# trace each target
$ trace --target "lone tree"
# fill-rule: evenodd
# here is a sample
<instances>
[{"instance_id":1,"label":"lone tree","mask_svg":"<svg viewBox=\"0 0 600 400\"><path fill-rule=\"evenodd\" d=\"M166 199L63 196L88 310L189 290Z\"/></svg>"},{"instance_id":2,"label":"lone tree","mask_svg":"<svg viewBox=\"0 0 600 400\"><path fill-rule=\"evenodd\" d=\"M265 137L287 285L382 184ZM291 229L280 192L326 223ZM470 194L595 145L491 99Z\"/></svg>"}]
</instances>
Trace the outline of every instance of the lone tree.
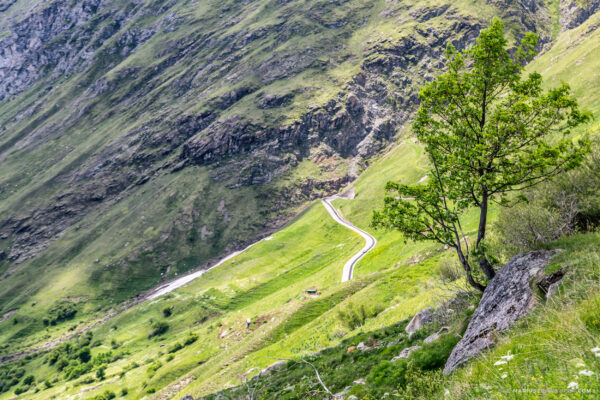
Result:
<instances>
[{"instance_id":1,"label":"lone tree","mask_svg":"<svg viewBox=\"0 0 600 400\"><path fill-rule=\"evenodd\" d=\"M534 57L538 37L532 33L527 33L512 56L508 52L502 22L495 18L488 29L482 31L474 46L462 53L449 44L446 54L448 61L448 71L423 87L420 93L421 104L412 127L413 131L424 146L430 162L429 178L424 185L411 186L390 182L385 186L389 196L385 198L384 208L374 213L372 226L395 229L404 233L407 239L436 241L455 249L468 281L474 287L482 291L486 287L474 277L472 264L478 264L488 281L494 278L495 272L486 255L484 243L489 203L493 201L504 205L508 203L507 194L533 186L580 164L589 149L589 143L583 140L576 144L566 137L572 128L590 119L591 114L580 111L567 83L546 92L541 89L542 79L537 72L522 80L523 65ZM460 221L460 216L473 207L479 208L479 222L476 241L471 250Z\"/></svg>"}]
</instances>

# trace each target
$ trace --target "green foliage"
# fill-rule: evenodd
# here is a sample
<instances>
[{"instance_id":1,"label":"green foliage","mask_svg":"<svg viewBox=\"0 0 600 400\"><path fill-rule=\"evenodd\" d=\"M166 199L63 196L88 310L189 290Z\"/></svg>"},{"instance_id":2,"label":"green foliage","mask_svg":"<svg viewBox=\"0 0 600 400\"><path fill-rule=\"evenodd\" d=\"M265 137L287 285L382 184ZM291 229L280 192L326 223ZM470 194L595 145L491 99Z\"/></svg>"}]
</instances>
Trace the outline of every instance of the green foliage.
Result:
<instances>
[{"instance_id":1,"label":"green foliage","mask_svg":"<svg viewBox=\"0 0 600 400\"><path fill-rule=\"evenodd\" d=\"M156 321L151 324L151 330L148 336L150 338L157 336L159 336L165 334L169 329L169 324L165 322L161 321Z\"/></svg>"},{"instance_id":2,"label":"green foliage","mask_svg":"<svg viewBox=\"0 0 600 400\"><path fill-rule=\"evenodd\" d=\"M107 367L103 366L99 368L98 368L96 372L96 378L101 381L105 379L105 376L106 368Z\"/></svg>"},{"instance_id":3,"label":"green foliage","mask_svg":"<svg viewBox=\"0 0 600 400\"><path fill-rule=\"evenodd\" d=\"M93 367L91 363L86 363L80 364L73 360L69 364L64 370L65 372L65 379L70 380L76 379L85 374L91 371Z\"/></svg>"},{"instance_id":4,"label":"green foliage","mask_svg":"<svg viewBox=\"0 0 600 400\"><path fill-rule=\"evenodd\" d=\"M405 374L406 385L399 388L396 398L404 400L423 400L440 399L444 398L443 392L445 380L441 369L424 371L411 364Z\"/></svg>"},{"instance_id":5,"label":"green foliage","mask_svg":"<svg viewBox=\"0 0 600 400\"><path fill-rule=\"evenodd\" d=\"M351 330L353 330L365 324L367 319L376 317L384 308L380 305L366 304L362 303L357 305L351 302L344 308L338 309L338 317L345 326Z\"/></svg>"},{"instance_id":6,"label":"green foliage","mask_svg":"<svg viewBox=\"0 0 600 400\"><path fill-rule=\"evenodd\" d=\"M23 384L28 385L30 385L34 383L35 379L35 377L31 375L28 376L23 379Z\"/></svg>"},{"instance_id":7,"label":"green foliage","mask_svg":"<svg viewBox=\"0 0 600 400\"><path fill-rule=\"evenodd\" d=\"M55 325L58 323L69 320L74 318L77 312L75 304L68 302L61 302L56 304L50 309L48 313L48 317L43 319L44 325Z\"/></svg>"},{"instance_id":8,"label":"green foliage","mask_svg":"<svg viewBox=\"0 0 600 400\"><path fill-rule=\"evenodd\" d=\"M444 386L449 392L444 398L449 400L470 399L507 398L502 394L509 393L514 399L536 400L541 398L574 399L586 399L597 398L596 394L600 389L600 382L597 377L600 366L600 331L597 324L600 304L600 254L598 246L600 235L596 232L565 237L547 247L563 249L554 259L547 271L563 266L567 272L560 284L558 293L546 301L540 304L510 330L499 336L494 348L475 359L464 368L459 369L447 378ZM550 390L557 392L557 396L539 395ZM576 390L568 389L572 381L578 384ZM581 374L584 370L593 372L591 376ZM497 365L498 360L506 363ZM510 359L505 358L510 354Z\"/></svg>"},{"instance_id":9,"label":"green foliage","mask_svg":"<svg viewBox=\"0 0 600 400\"><path fill-rule=\"evenodd\" d=\"M521 197L521 202L509 208L502 208L495 224L496 237L491 246L496 248L496 252L507 258L518 253L539 247L556 240L563 236L572 234L577 231L590 231L600 225L600 143L594 142L592 148L592 152L583 165L550 181L525 191Z\"/></svg>"},{"instance_id":10,"label":"green foliage","mask_svg":"<svg viewBox=\"0 0 600 400\"><path fill-rule=\"evenodd\" d=\"M367 381L382 391L386 391L400 387L405 386L406 382L406 377L405 377L408 367L408 362L403 359L396 362L384 361L375 366L367 377Z\"/></svg>"},{"instance_id":11,"label":"green foliage","mask_svg":"<svg viewBox=\"0 0 600 400\"><path fill-rule=\"evenodd\" d=\"M115 398L116 398L116 396L114 392L107 390L100 394L95 396L92 400L111 400Z\"/></svg>"},{"instance_id":12,"label":"green foliage","mask_svg":"<svg viewBox=\"0 0 600 400\"><path fill-rule=\"evenodd\" d=\"M416 367L421 370L426 371L442 368L454 347L459 342L460 338L454 335L445 334L441 336L439 339L431 343L423 344L422 348L417 350L410 355L410 359L414 365Z\"/></svg>"},{"instance_id":13,"label":"green foliage","mask_svg":"<svg viewBox=\"0 0 600 400\"><path fill-rule=\"evenodd\" d=\"M198 335L192 332L190 332L186 337L184 341L184 346L187 346L192 344L198 340Z\"/></svg>"},{"instance_id":14,"label":"green foliage","mask_svg":"<svg viewBox=\"0 0 600 400\"><path fill-rule=\"evenodd\" d=\"M150 375L154 375L158 369L160 369L163 365L160 361L156 361L147 368L147 374Z\"/></svg>"},{"instance_id":15,"label":"green foliage","mask_svg":"<svg viewBox=\"0 0 600 400\"><path fill-rule=\"evenodd\" d=\"M184 347L181 343L177 342L175 344L170 347L169 346L168 353L174 353L180 350Z\"/></svg>"},{"instance_id":16,"label":"green foliage","mask_svg":"<svg viewBox=\"0 0 600 400\"><path fill-rule=\"evenodd\" d=\"M22 377L25 375L25 370L21 366L24 364L21 362L12 363L6 364L0 366L0 393L8 391L12 387L17 385Z\"/></svg>"},{"instance_id":17,"label":"green foliage","mask_svg":"<svg viewBox=\"0 0 600 400\"><path fill-rule=\"evenodd\" d=\"M549 135L554 132L567 136L572 128L589 121L590 113L580 111L568 85L564 83L557 88L542 92L542 76L534 72L522 80L522 63L531 60L535 54L537 38L534 34L526 34L512 59L509 54L501 20L495 18L488 29L482 31L475 45L463 53L457 52L451 44L447 48L448 71L421 89L420 96L421 104L412 128L420 142L424 144L431 166L427 183L414 187L389 181L386 188L390 194L385 200L383 210L374 213L372 225L400 230L410 240L433 240L455 249L471 286L483 290L484 286L472 277L469 246L463 239L465 235L459 218L471 207L480 208L480 221L474 255L488 280L495 276L481 243L485 239L489 201L508 204L508 196L511 192L536 185L564 171L578 166L589 149L588 142L582 141L577 145L565 137L552 144Z\"/></svg>"},{"instance_id":18,"label":"green foliage","mask_svg":"<svg viewBox=\"0 0 600 400\"><path fill-rule=\"evenodd\" d=\"M83 363L86 363L90 361L92 357L90 348L86 346L86 347L81 348L78 354L78 356L79 360Z\"/></svg>"},{"instance_id":19,"label":"green foliage","mask_svg":"<svg viewBox=\"0 0 600 400\"><path fill-rule=\"evenodd\" d=\"M172 315L172 307L164 307L162 311L164 317L168 318L169 317Z\"/></svg>"}]
</instances>

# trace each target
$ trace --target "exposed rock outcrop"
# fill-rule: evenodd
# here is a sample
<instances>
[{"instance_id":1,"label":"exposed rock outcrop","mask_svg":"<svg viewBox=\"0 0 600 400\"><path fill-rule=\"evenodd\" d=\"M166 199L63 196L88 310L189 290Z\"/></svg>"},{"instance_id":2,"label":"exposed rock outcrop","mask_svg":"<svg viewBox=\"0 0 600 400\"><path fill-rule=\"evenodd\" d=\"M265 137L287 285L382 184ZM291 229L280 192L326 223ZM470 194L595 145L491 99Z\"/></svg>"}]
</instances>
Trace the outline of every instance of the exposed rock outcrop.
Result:
<instances>
[{"instance_id":1,"label":"exposed rock outcrop","mask_svg":"<svg viewBox=\"0 0 600 400\"><path fill-rule=\"evenodd\" d=\"M583 23L592 15L600 10L600 0L589 0L585 1L573 0L560 0L560 18L559 22L562 30L567 30L575 28Z\"/></svg>"},{"instance_id":2,"label":"exposed rock outcrop","mask_svg":"<svg viewBox=\"0 0 600 400\"><path fill-rule=\"evenodd\" d=\"M530 311L534 304L533 280L542 274L545 267L557 251L536 251L516 256L509 261L489 284L482 297L462 338L453 350L445 365L444 373L448 374L485 350L491 348L494 344L495 335L506 330L522 317Z\"/></svg>"},{"instance_id":3,"label":"exposed rock outcrop","mask_svg":"<svg viewBox=\"0 0 600 400\"><path fill-rule=\"evenodd\" d=\"M405 330L410 337L417 331L421 329L426 325L431 323L434 321L433 312L432 308L425 308L414 315L414 316L406 327Z\"/></svg>"}]
</instances>

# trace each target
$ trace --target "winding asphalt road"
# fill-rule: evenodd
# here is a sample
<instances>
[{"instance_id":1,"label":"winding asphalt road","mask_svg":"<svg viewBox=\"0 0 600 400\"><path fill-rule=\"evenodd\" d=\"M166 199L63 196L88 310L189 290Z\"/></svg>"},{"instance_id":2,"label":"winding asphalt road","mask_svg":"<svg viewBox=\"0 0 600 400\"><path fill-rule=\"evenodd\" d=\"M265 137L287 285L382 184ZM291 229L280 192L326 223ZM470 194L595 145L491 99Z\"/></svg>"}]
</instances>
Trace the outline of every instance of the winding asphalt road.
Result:
<instances>
[{"instance_id":1,"label":"winding asphalt road","mask_svg":"<svg viewBox=\"0 0 600 400\"><path fill-rule=\"evenodd\" d=\"M348 260L344 266L342 276L342 283L352 279L355 265L370 251L376 246L376 239L368 233L358 228L348 221L346 221L330 202L341 197L333 196L321 200L326 209L334 220L340 224L352 230L362 236L366 242L364 247L349 260Z\"/></svg>"},{"instance_id":2,"label":"winding asphalt road","mask_svg":"<svg viewBox=\"0 0 600 400\"><path fill-rule=\"evenodd\" d=\"M355 254L344 266L342 276L342 283L351 280L353 276L354 267L360 259L364 257L376 244L376 239L368 233L358 228L343 218L330 202L340 197L336 196L332 196L321 200L323 205L334 220L340 224L354 231L363 237L367 241L362 250ZM225 257L209 268L205 270L200 270L178 278L164 285L157 288L147 296L147 299L154 299L170 292L184 285L201 276L208 271L221 265L227 261L246 251L261 241L254 243L242 250L234 252Z\"/></svg>"},{"instance_id":3,"label":"winding asphalt road","mask_svg":"<svg viewBox=\"0 0 600 400\"><path fill-rule=\"evenodd\" d=\"M222 259L208 269L196 271L181 277L152 290L141 296L136 300L124 306L101 319L77 331L38 347L4 357L0 357L0 365L10 361L17 360L35 352L54 348L56 345L106 322L113 317L130 308L147 300L151 300L166 294L184 285L201 276L208 271L221 265L227 261L246 251L257 244L264 240L269 240L270 236L252 244L242 250L233 252ZM358 228L348 221L346 221L330 202L341 197L337 196L334 196L322 199L323 205L334 220L340 224L352 230L362 236L366 241L365 246L349 260L344 264L341 282L352 280L354 268L358 261L364 257L369 251L373 249L376 243L376 239L368 233Z\"/></svg>"}]
</instances>

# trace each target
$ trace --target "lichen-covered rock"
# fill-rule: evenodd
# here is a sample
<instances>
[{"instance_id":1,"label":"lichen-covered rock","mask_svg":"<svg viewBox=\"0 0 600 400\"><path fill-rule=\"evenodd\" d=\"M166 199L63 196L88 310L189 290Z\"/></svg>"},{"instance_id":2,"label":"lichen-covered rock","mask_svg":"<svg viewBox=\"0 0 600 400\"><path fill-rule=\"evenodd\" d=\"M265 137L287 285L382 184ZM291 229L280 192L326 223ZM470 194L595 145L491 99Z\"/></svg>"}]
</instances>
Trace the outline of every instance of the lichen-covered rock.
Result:
<instances>
[{"instance_id":1,"label":"lichen-covered rock","mask_svg":"<svg viewBox=\"0 0 600 400\"><path fill-rule=\"evenodd\" d=\"M498 333L506 330L531 309L534 303L534 293L532 289L532 280L543 272L544 268L557 251L535 251L513 257L500 271L487 287L479 304L474 313L466 331L462 338L453 350L445 365L444 373L449 374L456 368L476 356L482 351L493 346L495 342L494 337Z\"/></svg>"},{"instance_id":2,"label":"lichen-covered rock","mask_svg":"<svg viewBox=\"0 0 600 400\"><path fill-rule=\"evenodd\" d=\"M430 308L425 308L417 313L411 320L405 329L406 333L411 336L417 331L424 327L426 325L432 323L434 319L433 316L433 310Z\"/></svg>"}]
</instances>

